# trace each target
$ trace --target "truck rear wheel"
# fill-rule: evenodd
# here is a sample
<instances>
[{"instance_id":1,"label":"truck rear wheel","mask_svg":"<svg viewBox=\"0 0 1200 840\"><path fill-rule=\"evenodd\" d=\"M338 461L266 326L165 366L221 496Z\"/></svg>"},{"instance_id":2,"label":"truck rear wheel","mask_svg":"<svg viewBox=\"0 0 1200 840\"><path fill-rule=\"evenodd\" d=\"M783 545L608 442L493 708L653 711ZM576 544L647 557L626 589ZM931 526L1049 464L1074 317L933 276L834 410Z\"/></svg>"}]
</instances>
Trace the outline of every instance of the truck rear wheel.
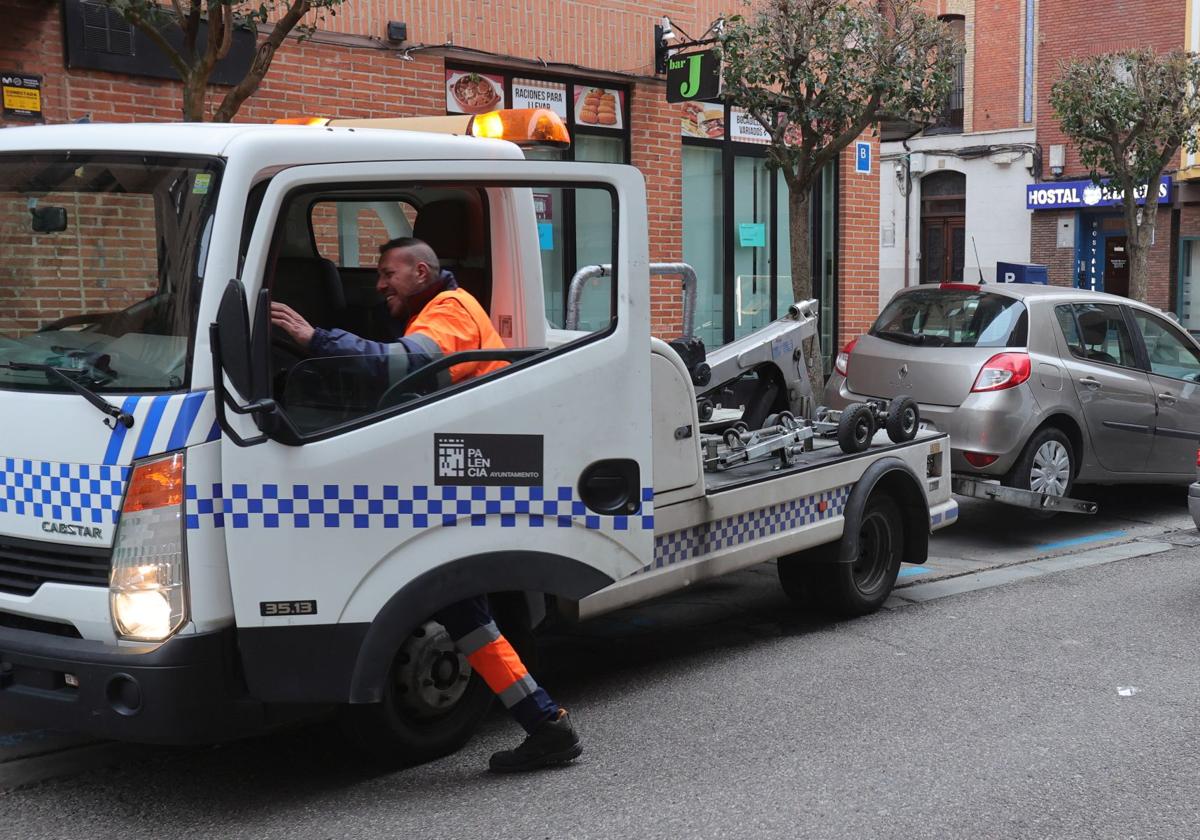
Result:
<instances>
[{"instance_id":1,"label":"truck rear wheel","mask_svg":"<svg viewBox=\"0 0 1200 840\"><path fill-rule=\"evenodd\" d=\"M412 632L394 657L380 703L343 706L342 725L354 746L375 760L395 767L417 764L454 752L465 744L491 706L494 696L482 678L470 668L442 625L430 620Z\"/></svg>"},{"instance_id":2,"label":"truck rear wheel","mask_svg":"<svg viewBox=\"0 0 1200 840\"><path fill-rule=\"evenodd\" d=\"M814 592L822 609L836 616L848 618L868 614L878 609L891 593L898 575L904 548L904 525L900 509L890 495L877 492L868 500L859 527L857 556L851 561L816 564L811 570Z\"/></svg>"}]
</instances>

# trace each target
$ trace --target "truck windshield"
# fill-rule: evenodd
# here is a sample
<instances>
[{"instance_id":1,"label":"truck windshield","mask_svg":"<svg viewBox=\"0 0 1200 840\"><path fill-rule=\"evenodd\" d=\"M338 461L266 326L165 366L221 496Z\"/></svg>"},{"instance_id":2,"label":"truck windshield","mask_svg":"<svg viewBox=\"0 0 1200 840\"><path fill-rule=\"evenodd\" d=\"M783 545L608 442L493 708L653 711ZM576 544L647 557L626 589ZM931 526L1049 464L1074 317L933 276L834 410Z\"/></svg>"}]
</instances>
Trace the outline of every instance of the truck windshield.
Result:
<instances>
[{"instance_id":1,"label":"truck windshield","mask_svg":"<svg viewBox=\"0 0 1200 840\"><path fill-rule=\"evenodd\" d=\"M188 387L190 354L200 287L221 169L218 159L64 152L0 157L0 359L0 390L71 390L60 378L22 365L51 365L93 391L124 392L176 390Z\"/></svg>"},{"instance_id":2,"label":"truck windshield","mask_svg":"<svg viewBox=\"0 0 1200 840\"><path fill-rule=\"evenodd\" d=\"M1027 319L1025 306L1017 299L980 291L957 289L925 288L897 295L880 314L869 334L896 343L934 347L1024 347L1027 341Z\"/></svg>"}]
</instances>

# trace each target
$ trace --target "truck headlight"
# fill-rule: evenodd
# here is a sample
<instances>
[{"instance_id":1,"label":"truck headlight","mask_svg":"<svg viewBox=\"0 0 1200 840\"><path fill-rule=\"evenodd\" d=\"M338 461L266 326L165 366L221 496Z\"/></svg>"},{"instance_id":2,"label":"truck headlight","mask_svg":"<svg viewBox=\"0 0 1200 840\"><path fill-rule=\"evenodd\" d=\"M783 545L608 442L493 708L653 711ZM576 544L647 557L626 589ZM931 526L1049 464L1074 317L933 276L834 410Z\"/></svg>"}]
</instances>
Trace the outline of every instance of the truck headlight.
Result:
<instances>
[{"instance_id":1,"label":"truck headlight","mask_svg":"<svg viewBox=\"0 0 1200 840\"><path fill-rule=\"evenodd\" d=\"M135 464L127 489L115 540L110 578L110 612L115 633L124 640L159 641L166 639L183 624L187 611L187 598L182 505L184 497L184 469L182 452Z\"/></svg>"}]
</instances>

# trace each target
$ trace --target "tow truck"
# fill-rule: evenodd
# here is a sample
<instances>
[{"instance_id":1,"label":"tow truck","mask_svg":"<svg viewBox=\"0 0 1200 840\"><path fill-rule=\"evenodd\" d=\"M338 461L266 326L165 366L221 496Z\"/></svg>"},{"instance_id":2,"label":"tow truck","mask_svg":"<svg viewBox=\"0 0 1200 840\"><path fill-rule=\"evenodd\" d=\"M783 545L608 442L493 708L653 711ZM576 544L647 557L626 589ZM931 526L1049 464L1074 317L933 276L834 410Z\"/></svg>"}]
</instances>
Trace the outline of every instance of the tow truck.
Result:
<instances>
[{"instance_id":1,"label":"tow truck","mask_svg":"<svg viewBox=\"0 0 1200 840\"><path fill-rule=\"evenodd\" d=\"M691 331L687 266L649 263L644 179L633 167L525 158L524 148L569 143L563 122L549 111L508 111L476 116L384 121L316 120L286 125L66 125L0 131L0 237L13 303L0 334L0 715L109 738L164 743L222 742L332 708L353 740L397 761L413 763L463 745L493 699L431 615L465 596L488 594L505 632L523 645L543 622L583 620L772 559L787 595L844 617L873 612L888 598L901 564L925 561L930 533L955 521L946 437L905 418L895 434L855 431L817 413L801 347L815 332L815 305L801 300L771 326L724 347L706 350ZM398 236L421 237L485 308L507 347L452 355L402 376L381 359L316 358L270 329L269 301L286 302L316 325L387 341L397 334L381 313L372 265L379 243ZM685 316L677 337L651 337L650 271L684 276ZM442 375L457 363L505 360L500 370L444 387Z\"/></svg>"}]
</instances>

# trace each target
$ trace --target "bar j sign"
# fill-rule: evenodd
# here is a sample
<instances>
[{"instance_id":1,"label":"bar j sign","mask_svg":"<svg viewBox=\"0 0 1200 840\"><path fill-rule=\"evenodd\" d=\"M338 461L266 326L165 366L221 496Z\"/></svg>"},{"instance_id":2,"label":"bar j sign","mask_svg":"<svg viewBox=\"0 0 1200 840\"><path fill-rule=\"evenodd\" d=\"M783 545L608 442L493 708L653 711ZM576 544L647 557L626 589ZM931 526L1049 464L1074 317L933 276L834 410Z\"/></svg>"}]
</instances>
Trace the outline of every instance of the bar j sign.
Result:
<instances>
[{"instance_id":1,"label":"bar j sign","mask_svg":"<svg viewBox=\"0 0 1200 840\"><path fill-rule=\"evenodd\" d=\"M1027 185L1027 210L1087 208L1113 206L1123 202L1123 191L1115 187L1110 187L1107 178L1101 186L1090 180L1039 183ZM1172 183L1170 176L1162 176L1158 186L1158 203L1170 203ZM1136 191L1137 204L1145 204L1147 188L1143 186Z\"/></svg>"},{"instance_id":2,"label":"bar j sign","mask_svg":"<svg viewBox=\"0 0 1200 840\"><path fill-rule=\"evenodd\" d=\"M685 54L678 54L670 57L667 66L667 102L674 103L693 101L706 101L716 99L721 93L720 63L713 49Z\"/></svg>"}]
</instances>

